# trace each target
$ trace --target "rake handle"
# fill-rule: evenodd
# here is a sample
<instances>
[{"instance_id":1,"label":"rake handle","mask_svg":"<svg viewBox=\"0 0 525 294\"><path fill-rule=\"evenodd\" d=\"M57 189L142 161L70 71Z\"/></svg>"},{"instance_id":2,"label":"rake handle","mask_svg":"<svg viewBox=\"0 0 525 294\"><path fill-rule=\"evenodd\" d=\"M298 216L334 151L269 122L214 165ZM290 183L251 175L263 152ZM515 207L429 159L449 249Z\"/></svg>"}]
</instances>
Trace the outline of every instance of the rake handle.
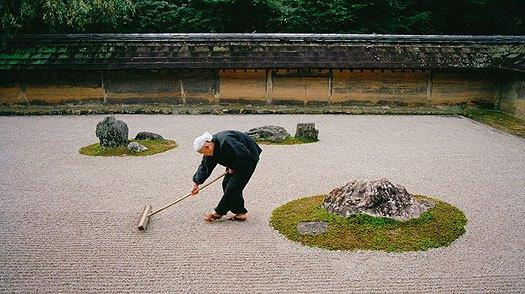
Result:
<instances>
[{"instance_id":1,"label":"rake handle","mask_svg":"<svg viewBox=\"0 0 525 294\"><path fill-rule=\"evenodd\" d=\"M191 192L167 205L152 212L147 215L149 217L163 210L168 208L185 199L192 195L192 193ZM205 188L216 181L225 176L228 172L227 171L222 174L218 176L211 181L199 188L199 191Z\"/></svg>"}]
</instances>

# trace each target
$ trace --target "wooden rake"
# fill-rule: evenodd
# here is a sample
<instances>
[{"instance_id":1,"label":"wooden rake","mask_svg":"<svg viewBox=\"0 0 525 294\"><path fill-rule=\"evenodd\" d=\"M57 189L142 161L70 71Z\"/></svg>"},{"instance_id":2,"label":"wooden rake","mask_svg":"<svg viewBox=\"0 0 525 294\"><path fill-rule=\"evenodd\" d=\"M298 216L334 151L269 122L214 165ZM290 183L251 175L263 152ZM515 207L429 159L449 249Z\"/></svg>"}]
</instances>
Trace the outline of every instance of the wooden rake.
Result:
<instances>
[{"instance_id":1,"label":"wooden rake","mask_svg":"<svg viewBox=\"0 0 525 294\"><path fill-rule=\"evenodd\" d=\"M193 194L191 192L167 205L152 212L152 208L151 204L146 204L140 218L138 225L138 230L145 230L149 220L149 218L155 214L160 212L166 209L187 198ZM229 172L224 172L224 173L215 178L206 184L199 188L199 191L205 188L211 184L215 182L226 175Z\"/></svg>"}]
</instances>

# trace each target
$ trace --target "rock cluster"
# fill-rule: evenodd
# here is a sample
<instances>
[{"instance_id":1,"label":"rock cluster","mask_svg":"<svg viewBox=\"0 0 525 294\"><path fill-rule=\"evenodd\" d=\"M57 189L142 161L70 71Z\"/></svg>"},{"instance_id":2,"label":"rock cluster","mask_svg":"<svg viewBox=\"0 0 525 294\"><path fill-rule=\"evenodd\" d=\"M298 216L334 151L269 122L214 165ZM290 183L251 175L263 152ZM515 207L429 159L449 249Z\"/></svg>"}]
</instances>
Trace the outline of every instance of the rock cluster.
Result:
<instances>
[{"instance_id":1,"label":"rock cluster","mask_svg":"<svg viewBox=\"0 0 525 294\"><path fill-rule=\"evenodd\" d=\"M128 132L129 132L127 124L122 121L116 119L112 116L108 116L103 120L98 123L96 129L96 135L100 141L100 145L105 148L107 147L111 147L126 146L128 142Z\"/></svg>"},{"instance_id":2,"label":"rock cluster","mask_svg":"<svg viewBox=\"0 0 525 294\"><path fill-rule=\"evenodd\" d=\"M324 207L330 212L346 217L350 216L357 213L363 213L374 216L391 218L396 220L405 221L412 218L417 218L425 211L434 206L433 203L426 201L420 201L407 192L403 186L393 184L385 179L371 181L360 181L354 180L341 187L335 189L331 191L324 201Z\"/></svg>"}]
</instances>

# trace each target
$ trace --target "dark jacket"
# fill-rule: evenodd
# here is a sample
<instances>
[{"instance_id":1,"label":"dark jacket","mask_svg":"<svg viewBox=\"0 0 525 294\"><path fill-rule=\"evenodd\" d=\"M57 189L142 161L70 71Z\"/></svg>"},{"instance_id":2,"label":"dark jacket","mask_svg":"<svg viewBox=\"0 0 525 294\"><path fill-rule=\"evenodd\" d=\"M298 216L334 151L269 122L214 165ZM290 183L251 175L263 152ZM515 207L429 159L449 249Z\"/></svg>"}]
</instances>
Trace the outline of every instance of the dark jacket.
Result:
<instances>
[{"instance_id":1,"label":"dark jacket","mask_svg":"<svg viewBox=\"0 0 525 294\"><path fill-rule=\"evenodd\" d=\"M198 169L193 177L193 181L198 184L202 184L210 175L217 164L219 164L241 173L251 168L254 168L259 159L259 155L263 150L258 146L254 140L244 133L237 131L223 131L213 135L212 142L215 142L213 156L204 156Z\"/></svg>"}]
</instances>

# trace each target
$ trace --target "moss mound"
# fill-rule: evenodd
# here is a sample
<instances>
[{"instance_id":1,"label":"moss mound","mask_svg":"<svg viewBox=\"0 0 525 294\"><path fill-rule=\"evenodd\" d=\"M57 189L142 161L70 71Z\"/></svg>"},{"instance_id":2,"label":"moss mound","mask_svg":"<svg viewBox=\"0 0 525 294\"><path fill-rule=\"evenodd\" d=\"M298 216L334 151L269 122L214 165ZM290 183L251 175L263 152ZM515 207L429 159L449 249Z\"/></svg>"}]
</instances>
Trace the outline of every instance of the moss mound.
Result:
<instances>
[{"instance_id":1,"label":"moss mound","mask_svg":"<svg viewBox=\"0 0 525 294\"><path fill-rule=\"evenodd\" d=\"M323 248L331 250L378 250L390 252L418 251L447 246L464 233L467 220L462 211L448 203L427 197L417 195L416 198L429 200L435 203L435 207L428 210L418 218L403 222L387 218L374 217L363 214L354 215L348 218L329 213L322 205L325 195L316 195L291 201L277 208L273 211L270 223L277 230L289 239L310 246ZM302 235L297 232L297 223L309 221L324 221L328 223L328 228L326 232L318 235Z\"/></svg>"},{"instance_id":2,"label":"moss mound","mask_svg":"<svg viewBox=\"0 0 525 294\"><path fill-rule=\"evenodd\" d=\"M493 127L504 131L508 133L513 134L525 138L525 120L521 119L509 114L496 110L477 108L470 108L464 111L464 115L479 122L484 123Z\"/></svg>"},{"instance_id":3,"label":"moss mound","mask_svg":"<svg viewBox=\"0 0 525 294\"><path fill-rule=\"evenodd\" d=\"M296 137L290 136L290 137L280 140L259 139L256 140L257 143L268 145L289 145L304 144L316 142L319 141L314 139L302 137Z\"/></svg>"},{"instance_id":4,"label":"moss mound","mask_svg":"<svg viewBox=\"0 0 525 294\"><path fill-rule=\"evenodd\" d=\"M82 154L90 156L144 156L151 155L163 152L177 147L176 142L171 140L129 140L129 142L136 142L147 147L148 149L144 151L140 152L136 152L128 150L126 146L103 148L97 143L87 146L83 147L78 151Z\"/></svg>"}]
</instances>

